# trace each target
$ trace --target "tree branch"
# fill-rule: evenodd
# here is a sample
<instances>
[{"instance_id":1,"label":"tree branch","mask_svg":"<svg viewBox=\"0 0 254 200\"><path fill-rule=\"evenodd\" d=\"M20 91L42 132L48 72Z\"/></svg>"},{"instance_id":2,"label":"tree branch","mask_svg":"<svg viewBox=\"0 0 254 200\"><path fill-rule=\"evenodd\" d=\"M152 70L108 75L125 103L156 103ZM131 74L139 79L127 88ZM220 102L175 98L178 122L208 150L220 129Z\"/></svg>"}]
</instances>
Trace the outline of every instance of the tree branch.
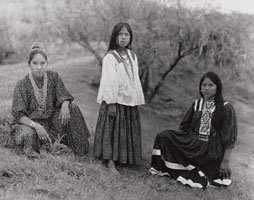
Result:
<instances>
[{"instance_id":1,"label":"tree branch","mask_svg":"<svg viewBox=\"0 0 254 200\"><path fill-rule=\"evenodd\" d=\"M71 30L70 26L65 27L67 28L67 33L70 38L74 41L93 54L96 59L99 63L100 66L102 66L102 59L100 55L98 53L90 44L88 40L88 37L84 35L81 31L78 32L78 36L72 31Z\"/></svg>"},{"instance_id":2,"label":"tree branch","mask_svg":"<svg viewBox=\"0 0 254 200\"><path fill-rule=\"evenodd\" d=\"M180 60L189 55L193 53L192 52L196 50L197 49L199 48L197 47L195 47L188 50L182 53L181 50L182 52L182 46L183 46L181 42L179 42L178 55L174 60L175 61L171 64L170 65L169 69L165 71L162 75L160 79L154 88L151 94L152 95L149 95L148 99L151 100L152 100L162 86L166 78L171 71L176 67Z\"/></svg>"},{"instance_id":3,"label":"tree branch","mask_svg":"<svg viewBox=\"0 0 254 200\"><path fill-rule=\"evenodd\" d=\"M197 46L192 48L188 50L187 50L184 52L182 54L183 57L187 56L193 53L193 51L197 50L198 49L200 48Z\"/></svg>"}]
</instances>

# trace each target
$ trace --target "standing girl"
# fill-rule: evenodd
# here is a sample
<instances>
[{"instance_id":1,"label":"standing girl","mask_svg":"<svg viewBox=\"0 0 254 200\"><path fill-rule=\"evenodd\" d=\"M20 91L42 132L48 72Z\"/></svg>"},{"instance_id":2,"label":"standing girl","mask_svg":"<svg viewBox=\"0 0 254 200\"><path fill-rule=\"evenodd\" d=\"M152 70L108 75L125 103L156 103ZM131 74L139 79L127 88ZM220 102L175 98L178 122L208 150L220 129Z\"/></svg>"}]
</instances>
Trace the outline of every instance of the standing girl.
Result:
<instances>
[{"instance_id":1,"label":"standing girl","mask_svg":"<svg viewBox=\"0 0 254 200\"><path fill-rule=\"evenodd\" d=\"M137 106L145 103L138 71L138 64L137 57L131 50L131 46L133 35L130 25L127 23L121 22L114 26L111 36L108 50L103 60L102 73L97 100L101 105L96 128L94 144L94 156L100 158L107 162L107 166L114 171L116 171L115 162L124 164L135 165L140 164L142 159L141 150L141 129L139 112Z\"/></svg>"}]
</instances>

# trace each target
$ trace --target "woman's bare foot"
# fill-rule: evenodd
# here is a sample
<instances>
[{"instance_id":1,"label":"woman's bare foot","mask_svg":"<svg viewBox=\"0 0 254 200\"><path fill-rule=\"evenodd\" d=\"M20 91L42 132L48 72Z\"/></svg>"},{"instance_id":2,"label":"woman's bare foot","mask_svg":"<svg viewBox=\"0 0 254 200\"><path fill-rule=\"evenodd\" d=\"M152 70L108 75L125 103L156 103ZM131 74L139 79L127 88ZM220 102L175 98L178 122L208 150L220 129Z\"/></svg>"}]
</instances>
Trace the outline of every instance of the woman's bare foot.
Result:
<instances>
[{"instance_id":1,"label":"woman's bare foot","mask_svg":"<svg viewBox=\"0 0 254 200\"><path fill-rule=\"evenodd\" d=\"M107 166L113 174L118 175L120 175L119 171L116 169L115 164L113 160L109 160Z\"/></svg>"}]
</instances>

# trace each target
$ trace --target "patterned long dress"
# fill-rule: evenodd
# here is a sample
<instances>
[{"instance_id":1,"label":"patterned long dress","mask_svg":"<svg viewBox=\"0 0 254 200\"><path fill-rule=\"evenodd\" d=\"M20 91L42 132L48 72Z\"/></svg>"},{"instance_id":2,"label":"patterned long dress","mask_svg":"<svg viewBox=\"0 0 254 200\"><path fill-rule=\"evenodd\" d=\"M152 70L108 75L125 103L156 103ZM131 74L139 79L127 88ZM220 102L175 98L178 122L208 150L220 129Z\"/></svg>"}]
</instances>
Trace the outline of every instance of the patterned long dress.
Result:
<instances>
[{"instance_id":1,"label":"patterned long dress","mask_svg":"<svg viewBox=\"0 0 254 200\"><path fill-rule=\"evenodd\" d=\"M72 103L74 99L65 87L60 76L59 76L57 72L50 71L46 71L47 78L48 80L47 85L46 108L42 113L38 110L39 105L35 96L31 81L28 74L22 79L18 81L14 91L14 95L12 105L12 114L14 118L10 137L11 141L8 143L23 148L25 153L29 155L35 152L39 152L40 145L44 142L39 140L35 130L27 126L19 124L20 119L25 116L40 124L45 128L53 142L61 136L63 143L70 147L77 155L83 155L88 151L89 145L88 139L90 135L83 116L78 106ZM69 101L70 116L71 116L69 123L65 126L61 125L61 120L58 119L61 105L64 101ZM35 82L39 89L43 87L43 80L35 79Z\"/></svg>"},{"instance_id":2,"label":"patterned long dress","mask_svg":"<svg viewBox=\"0 0 254 200\"><path fill-rule=\"evenodd\" d=\"M235 112L231 104L227 102L224 103L224 108L225 116L222 128L219 132L216 132L214 128L214 117L213 112L216 107L207 108L207 104L202 98L194 102L187 112L180 125L180 129L178 132L171 130L166 130L158 134L157 135L154 144L152 155L152 160L151 167L149 171L153 174L163 175L167 175L180 182L185 185L188 185L192 187L205 188L209 185L216 186L227 186L231 184L231 179L230 175L227 177L221 177L219 172L221 163L226 149L233 148L237 137L237 122ZM210 123L209 121L209 117L211 117Z\"/></svg>"}]
</instances>

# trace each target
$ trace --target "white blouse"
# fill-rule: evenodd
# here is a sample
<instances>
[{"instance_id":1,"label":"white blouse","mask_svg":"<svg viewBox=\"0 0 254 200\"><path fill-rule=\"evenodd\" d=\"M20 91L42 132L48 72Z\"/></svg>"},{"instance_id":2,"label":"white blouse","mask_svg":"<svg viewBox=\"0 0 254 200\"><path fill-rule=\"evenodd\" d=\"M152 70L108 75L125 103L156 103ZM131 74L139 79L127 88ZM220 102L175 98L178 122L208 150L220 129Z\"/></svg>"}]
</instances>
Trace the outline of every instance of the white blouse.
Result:
<instances>
[{"instance_id":1,"label":"white blouse","mask_svg":"<svg viewBox=\"0 0 254 200\"><path fill-rule=\"evenodd\" d=\"M127 50L128 55L132 63L133 69L131 69L131 63L127 61L124 66L123 62L119 62L112 53L108 53L103 59L102 72L99 90L97 98L97 102L101 104L104 100L108 104L112 103L116 103L128 106L133 106L140 105L145 103L144 96L139 76L138 69L138 63L136 54L134 58L131 54L130 50ZM121 57L115 50L112 52Z\"/></svg>"}]
</instances>

